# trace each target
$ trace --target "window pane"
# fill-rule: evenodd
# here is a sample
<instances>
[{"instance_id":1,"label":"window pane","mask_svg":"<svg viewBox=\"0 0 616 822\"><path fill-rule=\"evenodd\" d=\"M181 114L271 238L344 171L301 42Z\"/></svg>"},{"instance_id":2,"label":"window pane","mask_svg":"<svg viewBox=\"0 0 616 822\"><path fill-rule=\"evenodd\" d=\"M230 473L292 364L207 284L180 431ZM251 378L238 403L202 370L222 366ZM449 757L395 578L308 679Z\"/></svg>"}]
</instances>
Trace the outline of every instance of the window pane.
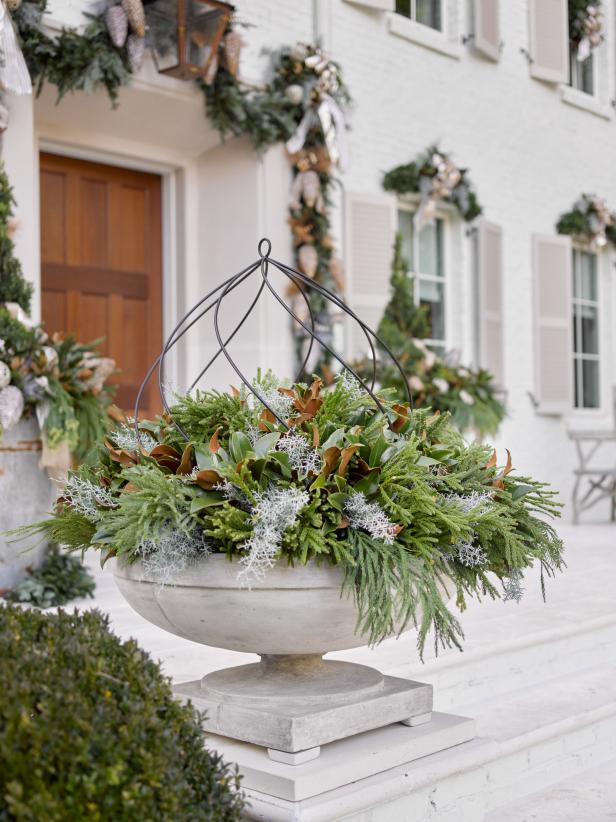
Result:
<instances>
[{"instance_id":1,"label":"window pane","mask_svg":"<svg viewBox=\"0 0 616 822\"><path fill-rule=\"evenodd\" d=\"M579 76L578 88L584 92L590 94L594 94L594 63L593 56L591 55L583 61L578 63L578 78Z\"/></svg>"},{"instance_id":2,"label":"window pane","mask_svg":"<svg viewBox=\"0 0 616 822\"><path fill-rule=\"evenodd\" d=\"M598 408L600 405L599 380L599 365L598 361L592 360L581 360L580 363L582 371L582 405L586 408Z\"/></svg>"},{"instance_id":3,"label":"window pane","mask_svg":"<svg viewBox=\"0 0 616 822\"><path fill-rule=\"evenodd\" d=\"M419 283L419 291L420 305L428 307L429 337L438 340L445 340L444 305L444 283L422 279Z\"/></svg>"},{"instance_id":4,"label":"window pane","mask_svg":"<svg viewBox=\"0 0 616 822\"><path fill-rule=\"evenodd\" d=\"M581 292L579 296L584 299L596 301L598 299L597 294L597 259L595 254L591 254L587 252L579 252L580 282L580 286Z\"/></svg>"},{"instance_id":5,"label":"window pane","mask_svg":"<svg viewBox=\"0 0 616 822\"><path fill-rule=\"evenodd\" d=\"M403 239L402 244L402 254L410 268L413 269L413 258L412 239L413 235L412 212L401 210L398 213L398 230L402 235Z\"/></svg>"},{"instance_id":6,"label":"window pane","mask_svg":"<svg viewBox=\"0 0 616 822\"><path fill-rule=\"evenodd\" d=\"M407 17L411 17L411 0L396 0L396 12L403 15Z\"/></svg>"},{"instance_id":7,"label":"window pane","mask_svg":"<svg viewBox=\"0 0 616 822\"><path fill-rule=\"evenodd\" d=\"M416 21L423 24L441 31L441 0L416 0Z\"/></svg>"},{"instance_id":8,"label":"window pane","mask_svg":"<svg viewBox=\"0 0 616 822\"><path fill-rule=\"evenodd\" d=\"M579 347L581 342L578 338L579 317L578 314L578 306L574 303L573 310L572 322L573 340L573 349L574 353L579 353Z\"/></svg>"},{"instance_id":9,"label":"window pane","mask_svg":"<svg viewBox=\"0 0 616 822\"><path fill-rule=\"evenodd\" d=\"M443 273L442 250L442 221L438 219L422 227L419 233L419 270L421 274L442 277Z\"/></svg>"},{"instance_id":10,"label":"window pane","mask_svg":"<svg viewBox=\"0 0 616 822\"><path fill-rule=\"evenodd\" d=\"M581 353L590 354L598 354L599 350L598 331L598 311L597 306L579 305L574 308L580 319L580 324L581 340L577 341L581 344Z\"/></svg>"}]
</instances>

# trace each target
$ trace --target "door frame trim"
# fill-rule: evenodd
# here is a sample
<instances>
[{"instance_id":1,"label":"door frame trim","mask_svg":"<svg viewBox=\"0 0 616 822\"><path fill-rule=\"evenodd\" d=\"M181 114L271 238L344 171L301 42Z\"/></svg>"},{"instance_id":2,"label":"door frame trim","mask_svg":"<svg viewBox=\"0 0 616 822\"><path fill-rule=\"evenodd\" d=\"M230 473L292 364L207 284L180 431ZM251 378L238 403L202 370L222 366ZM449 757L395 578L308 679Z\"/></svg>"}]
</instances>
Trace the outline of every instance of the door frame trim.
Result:
<instances>
[{"instance_id":1,"label":"door frame trim","mask_svg":"<svg viewBox=\"0 0 616 822\"><path fill-rule=\"evenodd\" d=\"M161 177L161 245L162 329L163 341L167 338L184 312L181 310L184 278L181 274L180 260L182 252L179 241L179 215L184 211L179 192L178 175L182 170L181 166L137 157L87 146L71 144L39 135L38 140L37 163L41 153L46 153L158 175ZM167 382L178 388L183 384L184 374L180 364L179 352L176 346L167 357ZM40 215L40 187L36 192ZM37 188L40 182L40 166L37 176ZM39 289L42 285L42 279L39 273Z\"/></svg>"}]
</instances>

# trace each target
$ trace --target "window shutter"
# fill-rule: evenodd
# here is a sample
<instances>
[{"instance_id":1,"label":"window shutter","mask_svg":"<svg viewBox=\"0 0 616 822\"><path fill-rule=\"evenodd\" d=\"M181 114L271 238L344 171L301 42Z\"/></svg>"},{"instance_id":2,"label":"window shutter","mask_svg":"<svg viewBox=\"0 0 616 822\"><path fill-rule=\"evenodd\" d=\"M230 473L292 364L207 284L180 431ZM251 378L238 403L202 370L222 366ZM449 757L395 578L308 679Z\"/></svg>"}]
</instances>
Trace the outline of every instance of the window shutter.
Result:
<instances>
[{"instance_id":1,"label":"window shutter","mask_svg":"<svg viewBox=\"0 0 616 822\"><path fill-rule=\"evenodd\" d=\"M571 299L572 258L571 239L567 236L535 236L533 240L534 319L535 353L535 395L538 413L558 415L569 411L572 403L572 375L573 371L571 325L572 304Z\"/></svg>"},{"instance_id":2,"label":"window shutter","mask_svg":"<svg viewBox=\"0 0 616 822\"><path fill-rule=\"evenodd\" d=\"M535 78L552 82L568 82L569 68L568 21L568 9L567 0L529 0L529 27L531 64L530 68L531 74Z\"/></svg>"},{"instance_id":3,"label":"window shutter","mask_svg":"<svg viewBox=\"0 0 616 822\"><path fill-rule=\"evenodd\" d=\"M380 11L395 11L395 0L344 0L348 3L361 6Z\"/></svg>"},{"instance_id":4,"label":"window shutter","mask_svg":"<svg viewBox=\"0 0 616 822\"><path fill-rule=\"evenodd\" d=\"M478 225L478 303L479 359L480 365L492 373L498 386L504 387L504 345L503 322L503 271L502 230L499 226L482 219Z\"/></svg>"},{"instance_id":5,"label":"window shutter","mask_svg":"<svg viewBox=\"0 0 616 822\"><path fill-rule=\"evenodd\" d=\"M396 226L396 199L394 195L346 192L346 249L347 299L350 306L369 327L376 331L384 308L389 298L389 280ZM351 317L347 329L347 353L351 358L369 352L369 347L363 333Z\"/></svg>"},{"instance_id":6,"label":"window shutter","mask_svg":"<svg viewBox=\"0 0 616 822\"><path fill-rule=\"evenodd\" d=\"M474 16L474 45L476 49L494 61L498 61L500 56L500 23L499 0L474 0L473 6Z\"/></svg>"}]
</instances>

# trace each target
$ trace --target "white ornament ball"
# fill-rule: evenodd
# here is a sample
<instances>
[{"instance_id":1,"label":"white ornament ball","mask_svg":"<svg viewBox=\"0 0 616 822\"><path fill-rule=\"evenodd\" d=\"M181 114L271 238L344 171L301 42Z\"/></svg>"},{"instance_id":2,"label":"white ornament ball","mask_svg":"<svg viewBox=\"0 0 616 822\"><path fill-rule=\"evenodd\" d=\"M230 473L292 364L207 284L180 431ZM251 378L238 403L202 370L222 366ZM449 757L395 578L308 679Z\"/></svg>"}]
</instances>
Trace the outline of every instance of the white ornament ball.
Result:
<instances>
[{"instance_id":1,"label":"white ornament ball","mask_svg":"<svg viewBox=\"0 0 616 822\"><path fill-rule=\"evenodd\" d=\"M433 384L440 393L446 393L449 389L449 384L445 379L440 377L433 378Z\"/></svg>"},{"instance_id":2,"label":"white ornament ball","mask_svg":"<svg viewBox=\"0 0 616 822\"><path fill-rule=\"evenodd\" d=\"M0 361L0 389L4 389L10 384L11 380L11 372L7 364Z\"/></svg>"},{"instance_id":3,"label":"white ornament ball","mask_svg":"<svg viewBox=\"0 0 616 822\"><path fill-rule=\"evenodd\" d=\"M49 346L43 346L43 352L45 356L47 367L49 369L53 369L57 365L58 361L58 353L53 347Z\"/></svg>"},{"instance_id":4,"label":"white ornament ball","mask_svg":"<svg viewBox=\"0 0 616 822\"><path fill-rule=\"evenodd\" d=\"M413 375L408 378L408 383L409 387L412 391L421 392L424 388L424 383L417 375Z\"/></svg>"},{"instance_id":5,"label":"white ornament ball","mask_svg":"<svg viewBox=\"0 0 616 822\"><path fill-rule=\"evenodd\" d=\"M304 91L302 86L298 84L291 84L286 88L285 93L288 99L295 105L299 105L303 101L304 95Z\"/></svg>"},{"instance_id":6,"label":"white ornament ball","mask_svg":"<svg viewBox=\"0 0 616 822\"><path fill-rule=\"evenodd\" d=\"M470 406L474 405L474 399L466 390L462 389L459 393L460 398L465 404Z\"/></svg>"}]
</instances>

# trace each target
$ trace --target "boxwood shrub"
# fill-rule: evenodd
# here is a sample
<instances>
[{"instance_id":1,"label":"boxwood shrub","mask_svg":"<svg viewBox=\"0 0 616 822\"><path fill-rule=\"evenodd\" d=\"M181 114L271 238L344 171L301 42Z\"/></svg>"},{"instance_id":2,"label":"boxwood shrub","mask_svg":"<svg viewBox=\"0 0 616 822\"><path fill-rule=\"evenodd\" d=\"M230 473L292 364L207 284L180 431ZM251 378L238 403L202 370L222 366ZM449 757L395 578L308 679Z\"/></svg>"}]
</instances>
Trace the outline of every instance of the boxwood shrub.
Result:
<instances>
[{"instance_id":1,"label":"boxwood shrub","mask_svg":"<svg viewBox=\"0 0 616 822\"><path fill-rule=\"evenodd\" d=\"M173 698L170 683L158 666L133 640L122 641L109 630L107 618L97 611L46 614L9 605L0 608L0 820L26 820L33 822L134 822L234 822L240 819L243 804L237 774L206 746L197 711L191 705L182 705Z\"/></svg>"}]
</instances>

